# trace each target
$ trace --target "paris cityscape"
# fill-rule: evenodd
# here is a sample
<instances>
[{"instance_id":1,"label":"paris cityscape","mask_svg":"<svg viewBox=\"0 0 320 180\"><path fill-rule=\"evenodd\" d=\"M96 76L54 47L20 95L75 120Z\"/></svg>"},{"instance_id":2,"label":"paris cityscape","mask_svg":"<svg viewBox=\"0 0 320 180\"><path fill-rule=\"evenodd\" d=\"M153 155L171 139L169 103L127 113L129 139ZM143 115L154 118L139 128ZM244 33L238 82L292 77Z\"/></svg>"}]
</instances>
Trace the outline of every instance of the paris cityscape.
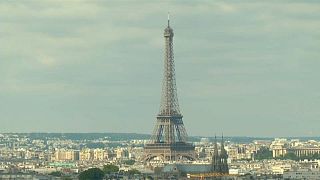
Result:
<instances>
[{"instance_id":1,"label":"paris cityscape","mask_svg":"<svg viewBox=\"0 0 320 180\"><path fill-rule=\"evenodd\" d=\"M59 133L6 133L0 135L0 154L1 162L0 167L1 173L0 175L1 179L77 179L79 173L89 168L96 167L103 169L106 164L116 165L119 169L119 173L109 173L106 178L113 179L145 179L153 177L159 179L188 178L177 172L171 172L170 168L173 163L168 161L164 167L155 171L149 168L145 168L145 164L139 160L144 156L144 144L149 141L150 136L144 134L98 133L67 133L63 134ZM228 157L229 179L246 179L250 178L257 179L275 179L286 178L290 180L293 172L298 172L307 173L303 176L308 177L308 168L313 172L314 177L309 179L317 179L318 174L317 171L319 161L320 139L308 140L309 138L294 139L276 138L260 138L232 137L225 137L225 148L228 153ZM194 166L201 164L210 164L212 159L212 153L214 150L214 137L190 137L195 147L195 154L197 161ZM201 177L191 177L192 173L188 173L191 179L198 179ZM221 137L218 141L220 146Z\"/></svg>"},{"instance_id":2,"label":"paris cityscape","mask_svg":"<svg viewBox=\"0 0 320 180\"><path fill-rule=\"evenodd\" d=\"M0 23L4 28L0 33L4 43L0 45L0 157L0 180L60 180L147 179L222 179L226 180L265 179L320 179L320 151L319 94L320 86L317 82L319 61L320 13L320 3L316 1L188 1L139 1L135 3L128 1L44 1L32 0L28 1L0 1Z\"/></svg>"}]
</instances>

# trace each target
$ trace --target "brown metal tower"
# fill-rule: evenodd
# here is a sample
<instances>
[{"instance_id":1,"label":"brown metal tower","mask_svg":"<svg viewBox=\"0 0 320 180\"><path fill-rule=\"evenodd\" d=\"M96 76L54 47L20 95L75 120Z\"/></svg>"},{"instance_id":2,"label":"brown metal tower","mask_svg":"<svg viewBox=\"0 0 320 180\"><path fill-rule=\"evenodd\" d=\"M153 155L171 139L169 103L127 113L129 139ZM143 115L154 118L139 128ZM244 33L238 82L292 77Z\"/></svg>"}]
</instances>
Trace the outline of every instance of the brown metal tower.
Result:
<instances>
[{"instance_id":1,"label":"brown metal tower","mask_svg":"<svg viewBox=\"0 0 320 180\"><path fill-rule=\"evenodd\" d=\"M168 26L164 29L165 47L164 70L164 75L162 89L162 94L160 107L160 111L157 117L157 121L152 135L149 143L144 146L145 152L144 160L148 161L152 160L156 158L163 161L176 161L184 159L194 160L194 147L191 143L187 143L187 133L182 120L182 115L180 112L178 101L176 86L175 75L174 61L173 48L173 37L174 35L173 30L170 26L168 17Z\"/></svg>"}]
</instances>

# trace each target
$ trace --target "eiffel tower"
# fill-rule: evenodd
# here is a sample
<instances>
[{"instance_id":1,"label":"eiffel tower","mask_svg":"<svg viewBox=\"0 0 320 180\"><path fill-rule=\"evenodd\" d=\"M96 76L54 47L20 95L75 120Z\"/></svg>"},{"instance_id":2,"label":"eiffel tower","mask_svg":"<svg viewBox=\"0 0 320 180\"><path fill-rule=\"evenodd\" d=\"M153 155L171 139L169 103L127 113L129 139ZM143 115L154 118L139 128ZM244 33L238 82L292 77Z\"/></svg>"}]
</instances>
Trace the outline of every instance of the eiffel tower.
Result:
<instances>
[{"instance_id":1,"label":"eiffel tower","mask_svg":"<svg viewBox=\"0 0 320 180\"><path fill-rule=\"evenodd\" d=\"M149 143L145 145L144 150L144 162L155 160L166 161L178 161L186 159L191 160L195 160L194 148L195 148L193 144L187 142L187 133L182 120L182 115L179 108L176 85L175 76L174 60L173 47L173 37L174 35L173 30L170 26L170 21L168 16L168 24L164 31L165 45L164 71L164 75L162 89L162 94L159 115L158 113L156 124Z\"/></svg>"}]
</instances>

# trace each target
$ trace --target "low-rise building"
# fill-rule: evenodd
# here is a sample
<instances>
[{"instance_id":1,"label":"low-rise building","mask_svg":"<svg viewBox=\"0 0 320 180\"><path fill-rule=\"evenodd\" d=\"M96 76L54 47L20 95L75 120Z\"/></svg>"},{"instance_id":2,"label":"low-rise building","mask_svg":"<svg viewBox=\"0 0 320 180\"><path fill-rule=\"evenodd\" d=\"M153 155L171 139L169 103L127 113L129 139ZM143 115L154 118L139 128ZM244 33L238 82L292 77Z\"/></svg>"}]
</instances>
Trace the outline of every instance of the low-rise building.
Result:
<instances>
[{"instance_id":1,"label":"low-rise building","mask_svg":"<svg viewBox=\"0 0 320 180\"><path fill-rule=\"evenodd\" d=\"M287 171L283 173L283 179L287 180L294 179L312 180L319 180L320 178L320 169L297 169L293 170Z\"/></svg>"}]
</instances>

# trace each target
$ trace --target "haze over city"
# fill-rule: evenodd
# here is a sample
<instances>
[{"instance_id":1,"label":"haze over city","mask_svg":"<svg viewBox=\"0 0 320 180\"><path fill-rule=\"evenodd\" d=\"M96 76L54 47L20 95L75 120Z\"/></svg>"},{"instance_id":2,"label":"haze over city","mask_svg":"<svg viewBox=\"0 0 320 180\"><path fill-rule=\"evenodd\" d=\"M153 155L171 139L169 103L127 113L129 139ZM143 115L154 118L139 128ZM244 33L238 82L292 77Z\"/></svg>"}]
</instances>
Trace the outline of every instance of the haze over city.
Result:
<instances>
[{"instance_id":1,"label":"haze over city","mask_svg":"<svg viewBox=\"0 0 320 180\"><path fill-rule=\"evenodd\" d=\"M164 52L163 30L167 24L167 13L170 12L171 25L174 29L174 49L177 85L180 108L184 117L184 123L189 135L212 136L216 133L223 133L229 136L319 136L320 98L320 86L318 82L320 62L319 38L320 34L320 3L316 1L187 1L161 1L150 3L146 1L135 2L99 1L28 1L0 1L0 123L0 132L130 132L150 134L154 126L160 103Z\"/></svg>"}]
</instances>

